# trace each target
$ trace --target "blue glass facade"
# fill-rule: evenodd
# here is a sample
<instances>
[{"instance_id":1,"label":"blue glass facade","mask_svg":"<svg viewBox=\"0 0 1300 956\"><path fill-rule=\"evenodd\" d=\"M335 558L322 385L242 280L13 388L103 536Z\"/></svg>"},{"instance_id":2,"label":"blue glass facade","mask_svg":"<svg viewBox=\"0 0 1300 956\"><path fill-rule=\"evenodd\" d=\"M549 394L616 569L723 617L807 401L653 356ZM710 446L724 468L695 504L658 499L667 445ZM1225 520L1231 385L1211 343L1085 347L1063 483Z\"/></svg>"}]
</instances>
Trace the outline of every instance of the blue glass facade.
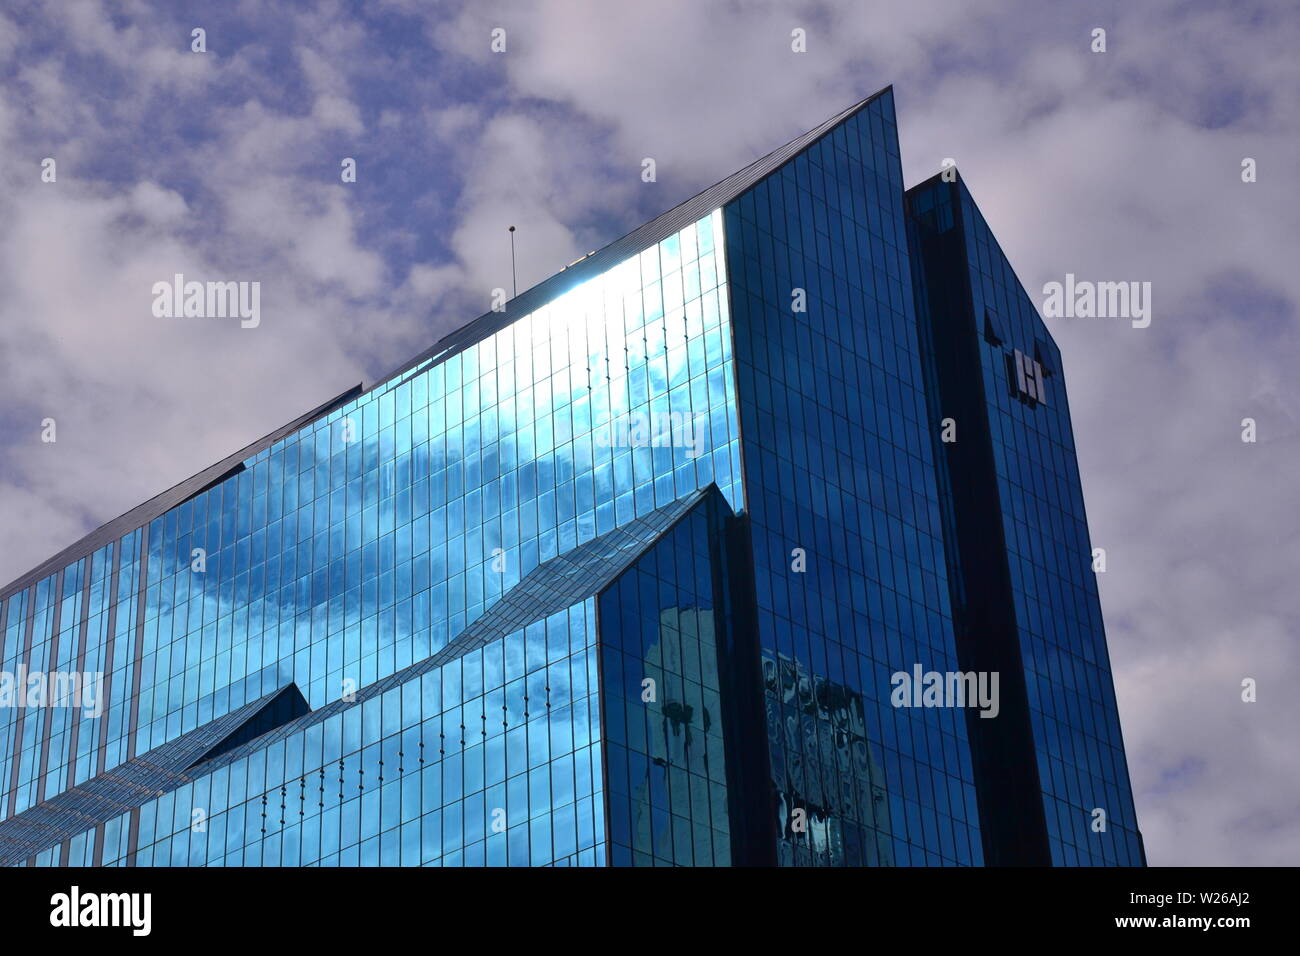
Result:
<instances>
[{"instance_id":1,"label":"blue glass facade","mask_svg":"<svg viewBox=\"0 0 1300 956\"><path fill-rule=\"evenodd\" d=\"M982 513L990 523L980 527L969 519L950 536L955 578L963 578L969 640L976 644L1009 635L1016 665L1007 672L1023 676L1023 709L1034 757L1019 764L1034 773L1026 788L1042 809L1024 813L1024 820L1040 819L1047 840L1041 861L1057 865L1139 865L1145 860L1135 814L1108 655L1059 350L963 182L959 177L950 183L936 177L908 192L916 249L923 249L918 275L924 319L933 338L932 392L937 417L952 416L958 439L941 454L950 470L950 484L973 496L956 509L962 517ZM992 593L997 600L981 608L978 596ZM1021 837L1042 841L1043 832ZM994 799L1016 799L1000 791Z\"/></svg>"},{"instance_id":2,"label":"blue glass facade","mask_svg":"<svg viewBox=\"0 0 1300 956\"><path fill-rule=\"evenodd\" d=\"M411 679L281 739L242 752L138 810L133 865L321 866L426 865L558 865L603 863L603 824L593 602L585 601ZM120 837L105 853L103 864L121 864L131 849ZM131 830L131 821L119 818L118 834Z\"/></svg>"},{"instance_id":3,"label":"blue glass facade","mask_svg":"<svg viewBox=\"0 0 1300 956\"><path fill-rule=\"evenodd\" d=\"M5 819L292 682L316 709L437 653L538 564L711 482L738 500L740 489L720 213L705 217L459 352L382 384L249 458L241 471L96 553L90 587L100 604L111 555L118 555L116 616L99 611L85 637L89 660L102 653L114 661L106 692L109 739L70 776L62 724L73 710L4 708ZM6 669L69 669L78 642L84 560L7 597L3 609ZM620 422L639 418L688 426L692 442L619 443ZM266 794L242 776L228 798L232 809ZM172 832L146 820L134 842L140 852ZM94 737L83 733L77 749L88 753Z\"/></svg>"},{"instance_id":4,"label":"blue glass facade","mask_svg":"<svg viewBox=\"0 0 1300 956\"><path fill-rule=\"evenodd\" d=\"M726 207L726 227L744 463L759 606L759 636L766 676L767 722L781 864L860 864L887 859L902 865L979 864L982 850L964 718L955 710L897 710L889 703L890 675L919 663L927 670L956 671L938 488L921 370L892 94L885 93ZM865 734L848 747L824 703L847 694L864 713ZM798 809L810 820L806 838L789 828Z\"/></svg>"},{"instance_id":5,"label":"blue glass facade","mask_svg":"<svg viewBox=\"0 0 1300 956\"><path fill-rule=\"evenodd\" d=\"M974 723L955 707L902 709L890 704L891 675L914 668L955 672L967 656L948 464L933 437L934 377L901 176L892 91L883 91L450 337L375 387L351 393L108 526L0 593L0 656L5 674L102 674L95 707L0 706L0 862L48 865L971 865L986 862L990 839ZM1017 502L1006 507L1033 704L1035 739L1056 862L1132 863L1118 848L1094 852L1067 815L1104 789L1117 832L1136 836L1114 709L1094 584L1071 576L1069 598L1035 572L1046 548L1062 563L1087 533ZM1042 435L1053 451L1050 469L1010 461L1025 426L1009 402L1001 438L1006 488L1074 488L1067 503L1040 493L1046 505L1083 520L1064 402ZM1048 543L1022 534L1043 520L1067 529ZM1037 626L1054 613L1071 623L1059 633Z\"/></svg>"},{"instance_id":6,"label":"blue glass facade","mask_svg":"<svg viewBox=\"0 0 1300 956\"><path fill-rule=\"evenodd\" d=\"M611 862L617 865L728 865L731 861L731 835L722 678L727 663L718 632L731 624L719 594L726 558L718 542L724 523L721 503L695 508L636 561L598 600L606 732Z\"/></svg>"}]
</instances>

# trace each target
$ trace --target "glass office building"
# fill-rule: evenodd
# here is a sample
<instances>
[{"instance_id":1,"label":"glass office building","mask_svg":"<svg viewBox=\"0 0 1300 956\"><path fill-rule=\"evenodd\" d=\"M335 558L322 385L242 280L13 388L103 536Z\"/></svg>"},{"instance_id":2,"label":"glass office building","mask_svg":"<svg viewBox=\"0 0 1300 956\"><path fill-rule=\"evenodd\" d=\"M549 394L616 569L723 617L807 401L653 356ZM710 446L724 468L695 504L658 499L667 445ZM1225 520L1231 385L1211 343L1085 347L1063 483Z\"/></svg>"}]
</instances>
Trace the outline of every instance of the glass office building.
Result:
<instances>
[{"instance_id":1,"label":"glass office building","mask_svg":"<svg viewBox=\"0 0 1300 956\"><path fill-rule=\"evenodd\" d=\"M1141 860L1056 350L964 190L945 199L903 188L891 89L883 90L452 334L373 387L356 387L96 531L0 591L0 861L20 865L978 865L986 863L1133 864ZM997 720L961 706L899 706L891 691L898 673L971 671L1014 666ZM985 459L955 461L938 436L949 393L984 416ZM977 541L964 519L964 479L998 507L1000 537ZM963 366L939 340L967 335L989 308L1000 339ZM984 581L969 573L975 547L996 547L1006 578ZM960 317L933 308L945 288L978 289Z\"/></svg>"}]
</instances>

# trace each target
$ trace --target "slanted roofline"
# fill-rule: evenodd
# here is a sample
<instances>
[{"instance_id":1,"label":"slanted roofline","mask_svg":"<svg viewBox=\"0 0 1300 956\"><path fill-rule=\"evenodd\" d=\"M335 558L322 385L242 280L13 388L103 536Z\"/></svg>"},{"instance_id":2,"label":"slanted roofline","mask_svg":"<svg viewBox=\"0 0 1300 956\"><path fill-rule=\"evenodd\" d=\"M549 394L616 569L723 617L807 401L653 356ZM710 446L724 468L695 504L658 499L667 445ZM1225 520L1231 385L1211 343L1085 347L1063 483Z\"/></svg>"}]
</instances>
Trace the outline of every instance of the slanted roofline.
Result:
<instances>
[{"instance_id":1,"label":"slanted roofline","mask_svg":"<svg viewBox=\"0 0 1300 956\"><path fill-rule=\"evenodd\" d=\"M942 184L950 186L957 202L966 202L981 219L996 242L996 237L982 209L976 201L968 182L955 165L950 168L953 174L952 180L942 180L943 170L904 190L905 203L910 203L913 196ZM1039 306L1007 256L1008 265L1022 292L1033 306L1038 318L1039 330L1055 351L1058 370L1061 363L1060 348L1043 318ZM998 250L1005 256L1005 252L998 243Z\"/></svg>"},{"instance_id":2,"label":"slanted roofline","mask_svg":"<svg viewBox=\"0 0 1300 956\"><path fill-rule=\"evenodd\" d=\"M449 357L537 310L586 281L603 273L729 203L872 102L892 93L892 84L851 105L810 130L704 190L682 203L507 301L502 311L487 313L445 336L431 347L379 381L385 382L434 357Z\"/></svg>"},{"instance_id":3,"label":"slanted roofline","mask_svg":"<svg viewBox=\"0 0 1300 956\"><path fill-rule=\"evenodd\" d=\"M445 360L563 295L567 291L600 274L719 208L723 207L872 102L893 94L891 84L838 112L815 127L606 246L509 300L501 312L486 312L364 389L360 384L96 529L0 589L0 600L4 600L151 521L223 478L231 469L335 409L393 381L431 359Z\"/></svg>"}]
</instances>

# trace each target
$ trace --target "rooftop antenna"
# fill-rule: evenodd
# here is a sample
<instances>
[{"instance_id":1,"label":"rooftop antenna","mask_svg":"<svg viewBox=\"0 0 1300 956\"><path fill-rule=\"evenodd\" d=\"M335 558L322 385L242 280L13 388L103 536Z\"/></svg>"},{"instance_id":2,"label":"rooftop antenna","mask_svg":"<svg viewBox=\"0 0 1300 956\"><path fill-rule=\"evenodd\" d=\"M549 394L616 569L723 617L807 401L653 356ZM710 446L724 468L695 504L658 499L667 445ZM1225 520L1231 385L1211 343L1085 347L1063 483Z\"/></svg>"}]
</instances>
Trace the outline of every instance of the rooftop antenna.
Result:
<instances>
[{"instance_id":1,"label":"rooftop antenna","mask_svg":"<svg viewBox=\"0 0 1300 956\"><path fill-rule=\"evenodd\" d=\"M517 296L517 285L515 259L515 251L514 234L516 230L516 226L512 225L507 228L510 234L512 265L512 298Z\"/></svg>"}]
</instances>

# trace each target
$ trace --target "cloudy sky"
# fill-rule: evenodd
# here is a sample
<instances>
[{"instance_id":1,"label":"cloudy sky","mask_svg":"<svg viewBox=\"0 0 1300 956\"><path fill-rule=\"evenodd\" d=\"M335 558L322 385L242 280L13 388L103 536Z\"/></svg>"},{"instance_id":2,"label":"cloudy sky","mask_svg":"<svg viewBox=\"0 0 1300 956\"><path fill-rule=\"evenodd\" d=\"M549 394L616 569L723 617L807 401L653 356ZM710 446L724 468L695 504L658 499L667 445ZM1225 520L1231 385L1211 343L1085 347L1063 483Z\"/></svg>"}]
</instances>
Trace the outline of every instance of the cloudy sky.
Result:
<instances>
[{"instance_id":1,"label":"cloudy sky","mask_svg":"<svg viewBox=\"0 0 1300 956\"><path fill-rule=\"evenodd\" d=\"M300 4L6 0L0 27L0 582L14 578L86 532L358 382L374 379L489 307L492 288L510 286L508 224L516 224L522 290L868 94L894 83L906 182L920 182L952 156L1031 294L1063 276L1152 282L1151 327L1098 319L1049 319L1064 355L1093 539L1109 553L1101 590L1140 822L1153 864L1295 864L1300 862L1300 519L1299 265L1300 16L1291 2L878 2L430 3L411 0ZM152 285L175 274L261 281L262 324L160 321L151 315ZM357 183L340 183L342 158L357 160ZM658 182L641 182L641 159L656 158ZM1258 680L1258 702L1241 702L1241 681ZM40 441L44 418L56 419L58 442ZM1242 442L1242 419L1257 421L1258 442ZM206 29L206 53L191 52L193 28ZM807 53L791 52L793 29L806 30ZM1089 50L1096 27L1107 30L1105 54ZM1258 182L1242 182L1243 158L1256 160ZM506 53L489 49L496 27L506 29ZM44 158L56 160L56 183L41 182Z\"/></svg>"}]
</instances>

